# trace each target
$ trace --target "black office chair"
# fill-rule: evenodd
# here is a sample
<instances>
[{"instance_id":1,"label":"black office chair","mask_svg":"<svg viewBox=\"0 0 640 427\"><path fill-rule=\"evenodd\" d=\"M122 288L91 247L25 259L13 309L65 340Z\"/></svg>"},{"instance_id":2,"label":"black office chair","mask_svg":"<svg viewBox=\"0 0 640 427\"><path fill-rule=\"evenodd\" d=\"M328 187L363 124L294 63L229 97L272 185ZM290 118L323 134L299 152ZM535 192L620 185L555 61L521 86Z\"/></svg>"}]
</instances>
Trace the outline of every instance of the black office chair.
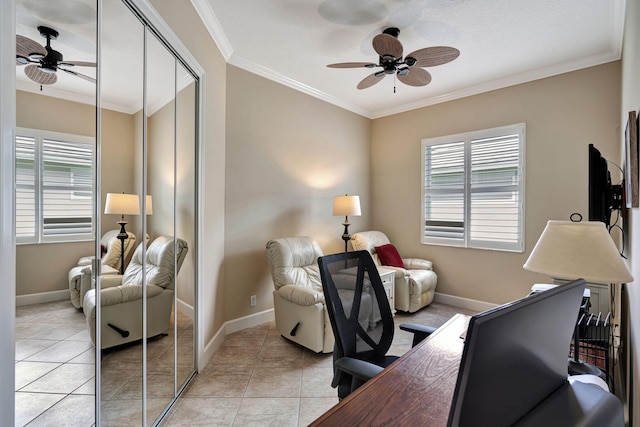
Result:
<instances>
[{"instance_id":1,"label":"black office chair","mask_svg":"<svg viewBox=\"0 0 640 427\"><path fill-rule=\"evenodd\" d=\"M334 376L331 387L338 388L338 396L341 400L369 379L376 375L399 357L386 354L392 342L394 333L394 322L388 299L374 261L368 251L354 251L320 257L318 261L326 305L335 339L333 356L334 364ZM414 333L413 346L436 330L435 328L411 324L402 324L399 328Z\"/></svg>"}]
</instances>

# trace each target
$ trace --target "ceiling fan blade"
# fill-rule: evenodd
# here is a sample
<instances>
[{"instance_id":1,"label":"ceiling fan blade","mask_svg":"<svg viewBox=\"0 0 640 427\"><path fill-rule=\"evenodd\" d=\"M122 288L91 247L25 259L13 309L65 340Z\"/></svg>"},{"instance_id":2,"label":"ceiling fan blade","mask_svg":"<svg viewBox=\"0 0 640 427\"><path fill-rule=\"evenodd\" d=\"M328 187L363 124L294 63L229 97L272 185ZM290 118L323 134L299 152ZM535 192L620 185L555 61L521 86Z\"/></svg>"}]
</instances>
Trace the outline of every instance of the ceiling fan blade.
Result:
<instances>
[{"instance_id":1,"label":"ceiling fan blade","mask_svg":"<svg viewBox=\"0 0 640 427\"><path fill-rule=\"evenodd\" d=\"M412 66L425 67L429 67L436 66L448 63L456 59L460 55L460 51L456 48L445 46L436 46L434 47L430 47L417 50L407 55L405 59L411 57L418 61Z\"/></svg>"},{"instance_id":2,"label":"ceiling fan blade","mask_svg":"<svg viewBox=\"0 0 640 427\"><path fill-rule=\"evenodd\" d=\"M378 64L367 62L349 62L345 63L339 63L331 64L327 65L327 67L334 68L361 68L363 67L370 68L378 66Z\"/></svg>"},{"instance_id":3,"label":"ceiling fan blade","mask_svg":"<svg viewBox=\"0 0 640 427\"><path fill-rule=\"evenodd\" d=\"M398 72L397 77L398 79L405 84L412 86L424 86L430 83L432 78L429 72L421 68L411 68L408 73L402 75Z\"/></svg>"},{"instance_id":4,"label":"ceiling fan blade","mask_svg":"<svg viewBox=\"0 0 640 427\"><path fill-rule=\"evenodd\" d=\"M16 61L17 65L24 65L30 62L29 57L32 54L38 54L44 56L48 55L46 49L41 45L35 41L31 39L21 35L16 35Z\"/></svg>"},{"instance_id":5,"label":"ceiling fan blade","mask_svg":"<svg viewBox=\"0 0 640 427\"><path fill-rule=\"evenodd\" d=\"M370 87L379 82L384 78L386 74L384 72L380 71L372 74L366 77L361 81L357 84L357 89L365 89Z\"/></svg>"},{"instance_id":6,"label":"ceiling fan blade","mask_svg":"<svg viewBox=\"0 0 640 427\"><path fill-rule=\"evenodd\" d=\"M39 66L34 64L31 64L26 66L24 71L28 78L39 84L44 85L49 85L53 84L57 82L57 75L54 73L46 73L41 70Z\"/></svg>"},{"instance_id":7,"label":"ceiling fan blade","mask_svg":"<svg viewBox=\"0 0 640 427\"><path fill-rule=\"evenodd\" d=\"M402 43L396 38L388 34L379 34L374 37L372 43L373 47L376 52L380 56L390 55L397 59L402 58L403 48Z\"/></svg>"},{"instance_id":8,"label":"ceiling fan blade","mask_svg":"<svg viewBox=\"0 0 640 427\"><path fill-rule=\"evenodd\" d=\"M62 61L64 62L59 62L58 65L69 66L77 66L92 67L96 67L96 63L95 62L75 61Z\"/></svg>"},{"instance_id":9,"label":"ceiling fan blade","mask_svg":"<svg viewBox=\"0 0 640 427\"><path fill-rule=\"evenodd\" d=\"M83 79L90 82L95 83L96 81L95 79L89 76L70 70L62 68L58 68L58 69Z\"/></svg>"}]
</instances>

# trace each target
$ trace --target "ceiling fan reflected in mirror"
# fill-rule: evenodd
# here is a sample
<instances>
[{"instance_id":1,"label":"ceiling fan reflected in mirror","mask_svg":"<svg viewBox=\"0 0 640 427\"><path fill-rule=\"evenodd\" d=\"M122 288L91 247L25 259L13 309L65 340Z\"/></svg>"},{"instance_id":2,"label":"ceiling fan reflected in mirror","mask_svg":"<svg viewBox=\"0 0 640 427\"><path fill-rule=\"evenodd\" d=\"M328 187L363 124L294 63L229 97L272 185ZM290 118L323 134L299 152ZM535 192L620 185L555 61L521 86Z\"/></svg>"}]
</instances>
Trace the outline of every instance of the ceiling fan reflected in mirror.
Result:
<instances>
[{"instance_id":1,"label":"ceiling fan reflected in mirror","mask_svg":"<svg viewBox=\"0 0 640 427\"><path fill-rule=\"evenodd\" d=\"M423 48L410 53L403 58L403 45L397 38L400 32L398 28L391 27L384 30L382 34L376 35L373 39L372 44L375 51L379 56L379 63L363 62L351 62L330 64L326 67L335 68L383 68L366 77L358 83L357 89L366 89L381 81L387 75L394 75L402 82L410 86L420 87L429 84L432 78L429 72L422 67L431 67L446 64L456 59L461 54L458 49L446 46L438 46Z\"/></svg>"},{"instance_id":2,"label":"ceiling fan reflected in mirror","mask_svg":"<svg viewBox=\"0 0 640 427\"><path fill-rule=\"evenodd\" d=\"M95 83L95 79L86 75L70 69L70 67L96 67L96 63L92 62L78 61L64 61L62 53L51 48L51 40L56 40L59 34L55 29L44 26L37 26L38 30L42 36L46 39L46 46L41 45L35 41L27 37L20 35L16 35L16 65L21 66L26 65L25 70L26 76L33 81L41 85L51 85L57 82L57 71L60 70L88 81Z\"/></svg>"}]
</instances>

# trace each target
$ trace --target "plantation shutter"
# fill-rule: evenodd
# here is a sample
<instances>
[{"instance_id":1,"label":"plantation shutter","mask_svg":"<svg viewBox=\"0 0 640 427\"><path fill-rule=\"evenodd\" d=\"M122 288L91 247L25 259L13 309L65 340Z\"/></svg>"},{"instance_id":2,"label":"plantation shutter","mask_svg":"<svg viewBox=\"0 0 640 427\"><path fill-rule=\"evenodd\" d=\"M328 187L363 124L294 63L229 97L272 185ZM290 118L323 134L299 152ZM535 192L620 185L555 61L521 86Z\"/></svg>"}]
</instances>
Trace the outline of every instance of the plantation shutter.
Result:
<instances>
[{"instance_id":1,"label":"plantation shutter","mask_svg":"<svg viewBox=\"0 0 640 427\"><path fill-rule=\"evenodd\" d=\"M16 183L15 200L16 222L16 240L23 242L32 242L36 240L37 236L37 194L36 185L37 179L36 156L36 138L29 136L17 136L15 153L16 159L15 167Z\"/></svg>"},{"instance_id":2,"label":"plantation shutter","mask_svg":"<svg viewBox=\"0 0 640 427\"><path fill-rule=\"evenodd\" d=\"M93 225L92 213L93 209L93 146L90 144L43 138L42 145L42 193L43 237L82 234L92 233Z\"/></svg>"},{"instance_id":3,"label":"plantation shutter","mask_svg":"<svg viewBox=\"0 0 640 427\"><path fill-rule=\"evenodd\" d=\"M421 243L523 252L524 248L524 153L525 123L455 135L422 139L423 159L423 230Z\"/></svg>"},{"instance_id":4,"label":"plantation shutter","mask_svg":"<svg viewBox=\"0 0 640 427\"><path fill-rule=\"evenodd\" d=\"M463 243L465 236L464 214L465 166L464 156L465 152L464 141L433 145L425 148L425 175L426 179L425 190L425 216L424 237L435 239L449 239Z\"/></svg>"},{"instance_id":5,"label":"plantation shutter","mask_svg":"<svg viewBox=\"0 0 640 427\"><path fill-rule=\"evenodd\" d=\"M469 240L474 241L491 242L507 246L517 244L519 240L521 219L520 184L519 166L520 162L520 154L519 133L507 135L471 140L471 180L470 191Z\"/></svg>"}]
</instances>

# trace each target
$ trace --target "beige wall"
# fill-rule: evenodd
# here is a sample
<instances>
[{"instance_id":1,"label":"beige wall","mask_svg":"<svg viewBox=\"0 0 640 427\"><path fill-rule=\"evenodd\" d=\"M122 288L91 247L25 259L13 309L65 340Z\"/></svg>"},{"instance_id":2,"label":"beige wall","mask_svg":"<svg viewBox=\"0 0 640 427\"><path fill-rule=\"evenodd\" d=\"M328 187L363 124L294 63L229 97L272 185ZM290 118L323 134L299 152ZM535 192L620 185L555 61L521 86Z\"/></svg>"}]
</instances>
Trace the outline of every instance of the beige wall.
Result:
<instances>
[{"instance_id":1,"label":"beige wall","mask_svg":"<svg viewBox=\"0 0 640 427\"><path fill-rule=\"evenodd\" d=\"M354 229L361 228L370 218L369 200L370 120L229 65L227 76L227 167L226 178L225 299L226 319L231 320L273 307L273 286L266 258L265 245L269 239L288 236L307 235L315 237L326 254L343 250L341 217L332 217L333 196L343 194L360 194L363 216L351 218ZM257 307L250 307L250 295L257 295Z\"/></svg>"},{"instance_id":2,"label":"beige wall","mask_svg":"<svg viewBox=\"0 0 640 427\"><path fill-rule=\"evenodd\" d=\"M623 296L623 317L629 322L623 325L623 337L627 343L628 357L623 365L624 371L628 377L628 402L634 402L631 408L631 414L634 426L640 426L640 406L638 398L640 394L640 259L640 211L636 208L628 211L628 220L626 224L629 243L628 257L631 270L635 280L627 286L627 291ZM620 125L622 130L626 125L629 110L638 112L640 105L640 2L632 0L627 2L625 31L624 36L622 70L622 98L620 116ZM623 139L619 138L620 144L623 148Z\"/></svg>"},{"instance_id":3,"label":"beige wall","mask_svg":"<svg viewBox=\"0 0 640 427\"><path fill-rule=\"evenodd\" d=\"M16 249L16 296L68 289L68 272L81 256L90 255L94 249L93 242L71 242L34 245L18 245ZM87 105L21 91L17 91L16 100L16 116L17 126L22 127L89 136L95 136L95 107ZM121 191L130 183L132 167L130 152L132 119L129 115L103 109L103 129L105 130L102 142L102 175L103 191ZM116 228L116 217L102 215L103 231Z\"/></svg>"},{"instance_id":4,"label":"beige wall","mask_svg":"<svg viewBox=\"0 0 640 427\"><path fill-rule=\"evenodd\" d=\"M548 282L548 277L527 272L522 267L548 219L568 220L571 212L580 212L587 218L587 183L588 143L594 143L608 159L619 158L620 64L615 62L604 65L374 120L372 131L372 197L373 227L386 232L403 256L422 257L432 260L439 277L437 292L492 303L502 303L525 296L532 284ZM420 241L421 225L421 139L512 124L526 122L526 148L525 253L514 253L422 245Z\"/></svg>"},{"instance_id":5,"label":"beige wall","mask_svg":"<svg viewBox=\"0 0 640 427\"><path fill-rule=\"evenodd\" d=\"M224 324L224 295L222 265L224 250L225 225L224 220L225 170L225 133L226 63L216 46L197 15L190 2L177 2L173 0L151 0L152 5L170 26L205 71L205 90L203 102L205 109L204 123L205 133L202 142L202 162L205 166L200 183L199 193L203 207L203 226L198 237L202 243L201 247L202 271L200 308L202 321L200 333L206 347ZM201 364L207 361L199 360Z\"/></svg>"}]
</instances>

